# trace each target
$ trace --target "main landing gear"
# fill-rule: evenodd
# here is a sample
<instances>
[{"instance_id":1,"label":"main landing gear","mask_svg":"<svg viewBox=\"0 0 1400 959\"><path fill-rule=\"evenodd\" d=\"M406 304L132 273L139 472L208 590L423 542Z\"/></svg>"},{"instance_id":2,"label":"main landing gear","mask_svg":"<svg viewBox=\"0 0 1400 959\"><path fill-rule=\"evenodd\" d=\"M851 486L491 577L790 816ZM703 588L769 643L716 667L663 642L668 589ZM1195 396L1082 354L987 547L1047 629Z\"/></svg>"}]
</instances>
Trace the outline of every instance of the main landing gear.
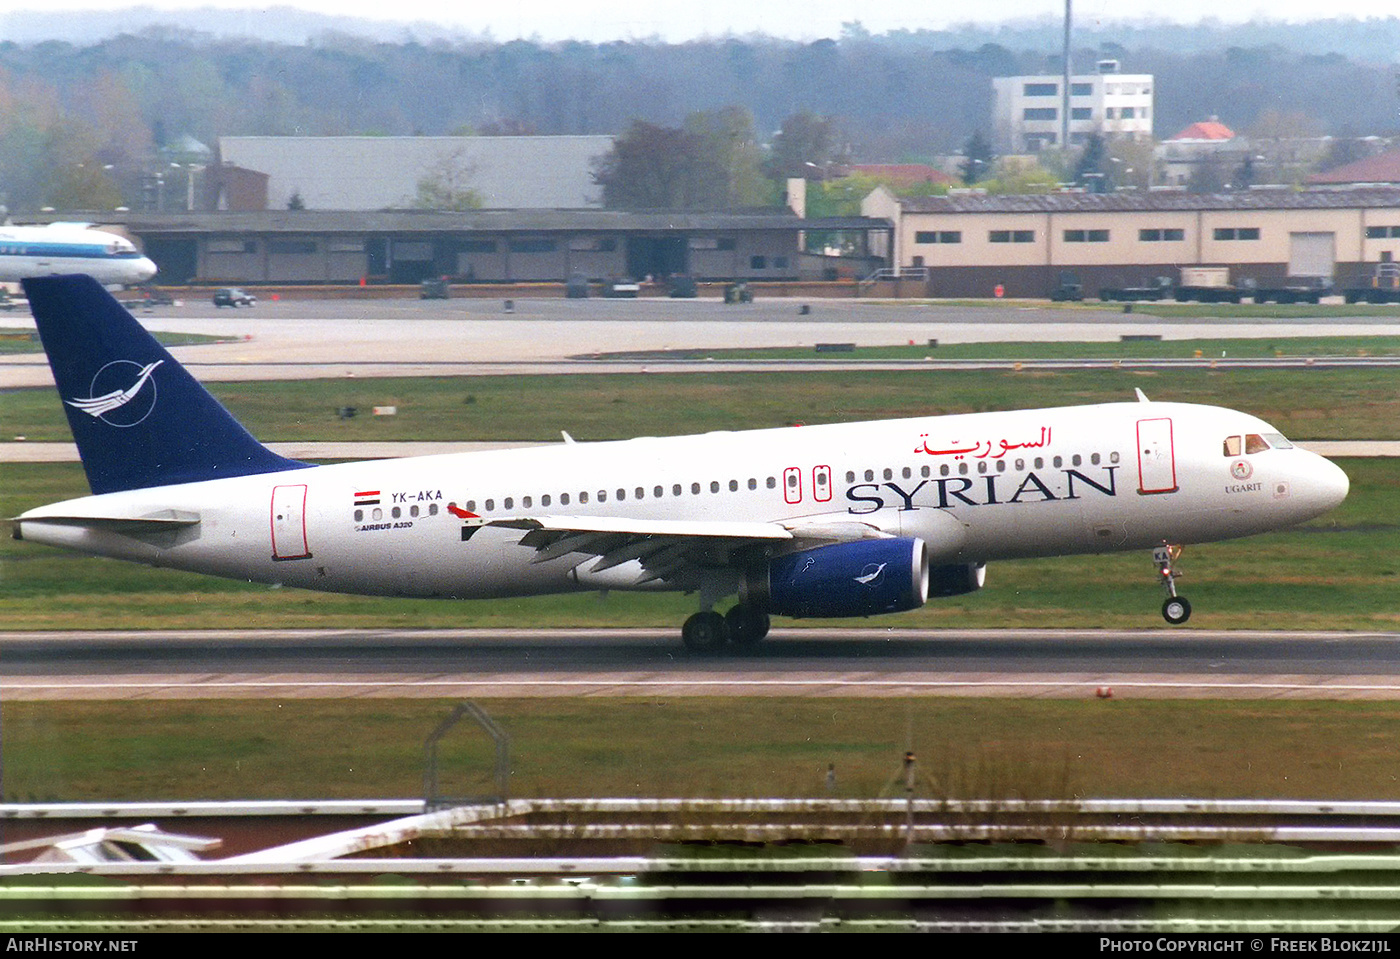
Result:
<instances>
[{"instance_id":1,"label":"main landing gear","mask_svg":"<svg viewBox=\"0 0 1400 959\"><path fill-rule=\"evenodd\" d=\"M1174 565L1181 552L1181 547L1164 543L1154 549L1153 556L1158 568L1159 578L1169 595L1162 605L1162 615L1169 624L1178 625L1185 623L1191 616L1191 604L1185 597L1177 595L1176 578L1180 575Z\"/></svg>"},{"instance_id":2,"label":"main landing gear","mask_svg":"<svg viewBox=\"0 0 1400 959\"><path fill-rule=\"evenodd\" d=\"M687 648L698 651L718 651L728 644L740 649L752 649L768 634L771 620L766 612L740 603L723 616L712 610L704 610L689 617L682 628L682 639Z\"/></svg>"}]
</instances>

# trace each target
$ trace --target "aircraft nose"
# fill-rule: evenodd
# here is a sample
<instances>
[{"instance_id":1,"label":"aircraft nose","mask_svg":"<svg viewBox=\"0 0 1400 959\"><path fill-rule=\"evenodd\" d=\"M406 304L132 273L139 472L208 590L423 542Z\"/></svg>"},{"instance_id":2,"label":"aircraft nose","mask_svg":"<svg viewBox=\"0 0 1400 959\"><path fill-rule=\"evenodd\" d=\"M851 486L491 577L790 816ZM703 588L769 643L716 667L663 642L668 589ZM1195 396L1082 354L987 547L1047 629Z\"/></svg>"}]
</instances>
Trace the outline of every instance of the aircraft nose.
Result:
<instances>
[{"instance_id":1,"label":"aircraft nose","mask_svg":"<svg viewBox=\"0 0 1400 959\"><path fill-rule=\"evenodd\" d=\"M142 257L138 263L141 280L143 282L152 278L158 272L158 268L150 258Z\"/></svg>"},{"instance_id":2,"label":"aircraft nose","mask_svg":"<svg viewBox=\"0 0 1400 959\"><path fill-rule=\"evenodd\" d=\"M1343 470L1330 460L1314 454L1314 460L1307 474L1307 490L1310 503L1316 507L1319 513L1329 510L1341 504L1349 492L1349 478Z\"/></svg>"}]
</instances>

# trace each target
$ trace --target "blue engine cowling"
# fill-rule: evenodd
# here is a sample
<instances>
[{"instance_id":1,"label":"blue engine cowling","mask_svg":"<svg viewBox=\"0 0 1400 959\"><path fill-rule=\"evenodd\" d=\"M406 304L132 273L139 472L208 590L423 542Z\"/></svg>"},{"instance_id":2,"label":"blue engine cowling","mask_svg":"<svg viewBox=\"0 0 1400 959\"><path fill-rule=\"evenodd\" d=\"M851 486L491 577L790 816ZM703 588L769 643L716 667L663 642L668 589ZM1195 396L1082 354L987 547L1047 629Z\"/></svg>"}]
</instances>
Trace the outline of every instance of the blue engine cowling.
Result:
<instances>
[{"instance_id":1,"label":"blue engine cowling","mask_svg":"<svg viewBox=\"0 0 1400 959\"><path fill-rule=\"evenodd\" d=\"M774 558L748 578L746 600L774 614L795 617L841 617L864 616L908 610L922 606L929 596L929 572L924 541L912 538L864 540L832 545Z\"/></svg>"}]
</instances>

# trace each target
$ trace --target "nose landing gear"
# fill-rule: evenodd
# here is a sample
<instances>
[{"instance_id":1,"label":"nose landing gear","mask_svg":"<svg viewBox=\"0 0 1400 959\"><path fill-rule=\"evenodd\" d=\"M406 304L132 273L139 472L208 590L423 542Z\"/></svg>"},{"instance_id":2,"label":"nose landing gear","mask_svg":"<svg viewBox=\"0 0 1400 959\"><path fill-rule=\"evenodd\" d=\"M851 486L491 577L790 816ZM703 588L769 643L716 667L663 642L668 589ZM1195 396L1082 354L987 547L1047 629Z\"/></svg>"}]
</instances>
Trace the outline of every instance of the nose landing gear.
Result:
<instances>
[{"instance_id":1,"label":"nose landing gear","mask_svg":"<svg viewBox=\"0 0 1400 959\"><path fill-rule=\"evenodd\" d=\"M1181 552L1181 547L1164 543L1153 550L1153 558L1157 565L1160 581L1169 594L1162 606L1162 615L1169 624L1178 625L1185 623L1191 616L1191 603L1183 596L1177 595L1176 580L1179 575L1174 565Z\"/></svg>"}]
</instances>

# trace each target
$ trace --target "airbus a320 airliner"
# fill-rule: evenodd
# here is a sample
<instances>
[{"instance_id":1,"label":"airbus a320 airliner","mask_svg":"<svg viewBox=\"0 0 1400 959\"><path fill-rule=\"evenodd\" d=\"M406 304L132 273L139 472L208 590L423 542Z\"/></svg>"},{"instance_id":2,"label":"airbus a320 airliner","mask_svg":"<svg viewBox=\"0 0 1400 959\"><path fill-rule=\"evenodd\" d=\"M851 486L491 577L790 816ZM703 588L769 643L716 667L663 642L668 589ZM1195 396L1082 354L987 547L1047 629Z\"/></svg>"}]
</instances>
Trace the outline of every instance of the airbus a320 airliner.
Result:
<instances>
[{"instance_id":1,"label":"airbus a320 airliner","mask_svg":"<svg viewBox=\"0 0 1400 959\"><path fill-rule=\"evenodd\" d=\"M109 557L239 579L336 592L413 597L486 598L591 590L683 590L697 595L699 611L686 620L681 636L691 648L749 647L767 634L771 617L855 617L914 609L930 598L976 591L991 560L1151 549L1167 595L1162 614L1172 624L1186 621L1191 607L1176 591L1175 554L1180 545L1246 536L1298 524L1343 502L1349 479L1334 463L1294 446L1265 421L1233 410L1167 402L1136 402L592 443L315 466L283 458L261 445L95 281L79 275L27 280L26 289L93 495L31 510L14 520L15 537ZM723 616L714 608L731 595L739 599Z\"/></svg>"}]
</instances>

